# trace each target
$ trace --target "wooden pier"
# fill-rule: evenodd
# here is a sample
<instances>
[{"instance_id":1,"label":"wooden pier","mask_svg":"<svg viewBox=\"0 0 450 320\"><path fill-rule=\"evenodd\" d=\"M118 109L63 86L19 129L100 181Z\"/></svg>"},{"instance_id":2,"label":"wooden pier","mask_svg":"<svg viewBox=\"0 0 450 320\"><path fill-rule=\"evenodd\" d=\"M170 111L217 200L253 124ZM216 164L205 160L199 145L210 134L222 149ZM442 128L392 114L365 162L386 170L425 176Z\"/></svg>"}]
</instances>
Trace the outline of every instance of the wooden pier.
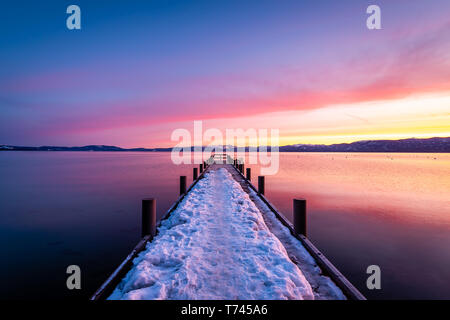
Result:
<instances>
[{"instance_id":1,"label":"wooden pier","mask_svg":"<svg viewBox=\"0 0 450 320\"><path fill-rule=\"evenodd\" d=\"M119 283L131 268L134 260L140 252L144 250L147 243L151 241L158 231L157 228L162 220L167 219L183 200L190 191L204 176L207 171L223 168L227 170L233 178L249 196L261 213L270 210L282 224L288 229L292 236L299 240L303 246L314 259L321 269L323 274L329 277L349 300L365 300L365 298L345 277L313 244L307 237L306 203L305 199L293 199L294 219L293 225L270 203L264 195L265 189L265 180L263 176L258 176L258 189L251 182L251 169L247 167L244 176L244 164L242 160L232 158L226 154L217 154L212 156L206 161L199 165L199 170L193 168L193 183L186 189L186 176L180 176L180 196L157 224L156 219L156 199L144 199L142 205L142 238L133 250L92 296L90 300L104 300L108 298ZM266 218L263 213L263 218L267 223Z\"/></svg>"}]
</instances>

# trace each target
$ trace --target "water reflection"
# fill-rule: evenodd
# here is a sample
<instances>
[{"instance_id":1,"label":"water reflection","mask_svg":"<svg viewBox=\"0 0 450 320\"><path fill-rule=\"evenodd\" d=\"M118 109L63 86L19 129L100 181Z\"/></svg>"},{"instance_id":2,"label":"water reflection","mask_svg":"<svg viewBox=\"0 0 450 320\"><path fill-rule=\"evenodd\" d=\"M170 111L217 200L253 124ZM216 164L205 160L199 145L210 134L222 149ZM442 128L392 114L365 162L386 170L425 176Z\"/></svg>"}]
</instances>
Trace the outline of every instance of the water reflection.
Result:
<instances>
[{"instance_id":1,"label":"water reflection","mask_svg":"<svg viewBox=\"0 0 450 320\"><path fill-rule=\"evenodd\" d=\"M165 212L178 196L179 175L187 175L189 184L192 180L192 165L174 166L170 160L170 153L20 152L0 152L0 190L2 197L0 204L0 253L2 260L0 267L0 297L87 298L121 261L138 241L140 233L140 200L151 195L157 198L159 217ZM450 154L368 154L282 153L280 157L280 170L277 175L266 177L266 196L290 219L293 199L297 196L308 200L309 225L308 234L313 241L364 294L371 298L450 298ZM79 264L84 274L81 292L68 291L65 287L65 268L71 264ZM378 264L382 271L382 291L365 290L366 269L369 264ZM258 167L251 165L253 181L257 179Z\"/></svg>"},{"instance_id":2,"label":"water reflection","mask_svg":"<svg viewBox=\"0 0 450 320\"><path fill-rule=\"evenodd\" d=\"M450 298L450 222L450 154L370 154L282 153L280 159L280 170L277 175L266 177L266 195L288 218L292 220L292 198L299 197L307 199L309 212L309 235L313 240L352 282L370 298ZM365 268L372 263L382 267L383 285L381 291L368 291L365 286Z\"/></svg>"}]
</instances>

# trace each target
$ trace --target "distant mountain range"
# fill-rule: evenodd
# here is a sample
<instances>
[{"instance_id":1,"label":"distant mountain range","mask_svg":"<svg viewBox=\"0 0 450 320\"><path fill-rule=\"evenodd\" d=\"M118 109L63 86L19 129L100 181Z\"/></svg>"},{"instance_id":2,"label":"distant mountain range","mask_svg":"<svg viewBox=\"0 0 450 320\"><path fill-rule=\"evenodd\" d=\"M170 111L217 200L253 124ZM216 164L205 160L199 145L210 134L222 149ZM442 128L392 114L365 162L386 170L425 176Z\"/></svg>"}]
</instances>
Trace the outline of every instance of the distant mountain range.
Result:
<instances>
[{"instance_id":1,"label":"distant mountain range","mask_svg":"<svg viewBox=\"0 0 450 320\"><path fill-rule=\"evenodd\" d=\"M369 140L338 144L326 145L298 144L278 147L280 152L411 152L450 153L450 137L442 138L438 137L422 139L415 138L396 140ZM100 145L92 145L77 147L43 146L37 147L14 146L7 145L0 145L0 151L99 151L130 152L134 151L143 152L167 152L172 150L172 148L131 148L127 149L114 146ZM192 152L195 147L191 147ZM235 152L238 149L234 147ZM206 147L202 147L203 151ZM248 151L248 146L245 151Z\"/></svg>"},{"instance_id":2,"label":"distant mountain range","mask_svg":"<svg viewBox=\"0 0 450 320\"><path fill-rule=\"evenodd\" d=\"M167 151L171 151L173 148L132 148L128 149L115 146L101 145L92 145L71 147L51 146L44 146L34 147L22 146L0 145L0 151L100 151L115 151L119 152L134 151L145 151L150 152Z\"/></svg>"},{"instance_id":3,"label":"distant mountain range","mask_svg":"<svg viewBox=\"0 0 450 320\"><path fill-rule=\"evenodd\" d=\"M280 151L287 152L421 152L450 153L450 137L443 138L437 137L432 138L422 139L413 138L397 140L371 140L359 141L351 143L334 144L330 145L321 145L299 144L280 147Z\"/></svg>"}]
</instances>

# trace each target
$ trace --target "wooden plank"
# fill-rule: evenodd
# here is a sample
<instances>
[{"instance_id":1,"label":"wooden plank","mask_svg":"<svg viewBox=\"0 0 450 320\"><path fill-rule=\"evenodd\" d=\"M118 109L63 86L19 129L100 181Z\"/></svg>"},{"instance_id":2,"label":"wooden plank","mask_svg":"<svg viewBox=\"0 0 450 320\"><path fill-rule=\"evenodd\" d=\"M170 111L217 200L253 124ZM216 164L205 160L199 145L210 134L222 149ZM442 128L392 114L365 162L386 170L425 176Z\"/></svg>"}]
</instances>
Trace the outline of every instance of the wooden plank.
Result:
<instances>
[{"instance_id":1,"label":"wooden plank","mask_svg":"<svg viewBox=\"0 0 450 320\"><path fill-rule=\"evenodd\" d=\"M151 234L142 238L133 250L119 266L108 278L102 285L94 294L89 300L106 300L108 296L110 296L114 289L119 283L129 270L132 264L133 259L145 248L147 242L151 240Z\"/></svg>"}]
</instances>

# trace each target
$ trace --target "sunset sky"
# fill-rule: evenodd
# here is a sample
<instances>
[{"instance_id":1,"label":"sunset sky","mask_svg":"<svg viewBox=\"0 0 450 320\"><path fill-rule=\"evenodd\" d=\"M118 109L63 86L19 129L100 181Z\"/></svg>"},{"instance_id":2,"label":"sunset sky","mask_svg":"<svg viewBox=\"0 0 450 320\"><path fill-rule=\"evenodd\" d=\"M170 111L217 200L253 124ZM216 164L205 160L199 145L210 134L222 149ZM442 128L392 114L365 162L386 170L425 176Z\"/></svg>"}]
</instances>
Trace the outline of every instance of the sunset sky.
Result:
<instances>
[{"instance_id":1,"label":"sunset sky","mask_svg":"<svg viewBox=\"0 0 450 320\"><path fill-rule=\"evenodd\" d=\"M193 120L204 120L204 128L275 128L280 130L280 144L311 143L327 144L370 139L393 139L415 137L450 136L450 0L415 0L267 1L263 0L191 1L18 1L3 2L0 13L0 144L35 146L105 144L126 147L169 147L177 143L170 140L172 130L179 128L193 130ZM71 4L80 5L82 14L82 29L71 31L66 28L66 7ZM366 9L371 3L381 6L382 30L368 30Z\"/></svg>"}]
</instances>

